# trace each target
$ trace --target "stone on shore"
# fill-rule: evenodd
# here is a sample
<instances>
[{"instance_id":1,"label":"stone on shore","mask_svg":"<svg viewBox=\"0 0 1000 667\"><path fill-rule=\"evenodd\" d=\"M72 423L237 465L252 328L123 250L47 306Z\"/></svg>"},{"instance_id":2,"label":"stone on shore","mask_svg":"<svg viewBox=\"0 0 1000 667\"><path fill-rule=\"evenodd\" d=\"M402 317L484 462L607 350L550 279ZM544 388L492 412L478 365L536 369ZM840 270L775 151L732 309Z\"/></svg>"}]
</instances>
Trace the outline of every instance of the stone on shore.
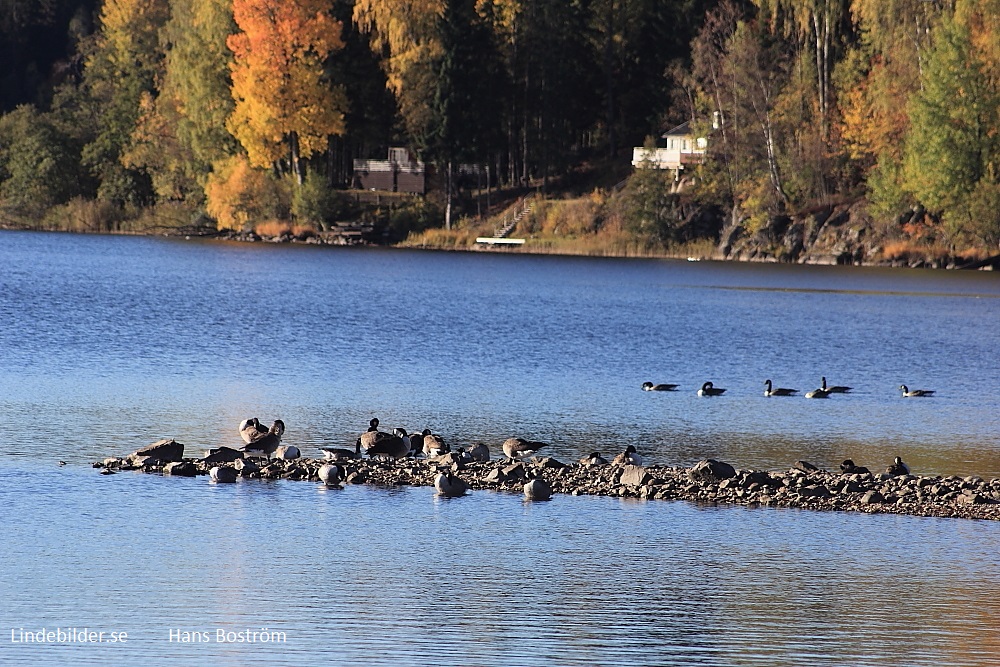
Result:
<instances>
[{"instance_id":1,"label":"stone on shore","mask_svg":"<svg viewBox=\"0 0 1000 667\"><path fill-rule=\"evenodd\" d=\"M183 458L184 445L172 439L163 439L138 450L132 453L129 458L138 459L145 457L156 459L164 463L176 462L180 462Z\"/></svg>"},{"instance_id":2,"label":"stone on shore","mask_svg":"<svg viewBox=\"0 0 1000 667\"><path fill-rule=\"evenodd\" d=\"M652 476L648 472L645 467L632 465L624 465L619 482L620 484L633 487L641 487L646 485L652 480Z\"/></svg>"}]
</instances>

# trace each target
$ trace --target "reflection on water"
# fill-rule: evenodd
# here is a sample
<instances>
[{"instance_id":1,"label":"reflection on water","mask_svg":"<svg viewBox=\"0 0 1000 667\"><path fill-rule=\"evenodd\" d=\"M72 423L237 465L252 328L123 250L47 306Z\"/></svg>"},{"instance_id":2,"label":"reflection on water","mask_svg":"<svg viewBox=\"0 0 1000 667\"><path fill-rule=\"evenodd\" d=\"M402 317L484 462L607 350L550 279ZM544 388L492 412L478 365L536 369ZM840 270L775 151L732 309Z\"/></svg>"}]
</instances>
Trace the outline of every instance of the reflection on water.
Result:
<instances>
[{"instance_id":1,"label":"reflection on water","mask_svg":"<svg viewBox=\"0 0 1000 667\"><path fill-rule=\"evenodd\" d=\"M11 646L3 664L8 664L114 664L314 664L318 655L335 664L633 664L960 665L990 664L1000 646L992 619L1000 612L993 587L998 524L969 521L633 501L591 497L561 497L549 503L526 504L518 495L478 492L457 500L438 499L428 488L323 490L307 482L243 482L233 485L123 473L105 478L83 468L50 470L42 474L6 467L0 474L0 499L19 520L8 527L2 566L16 575L0 582L4 624L29 628L81 625L129 631L128 647ZM169 628L269 630L288 633L284 646L182 645L168 641Z\"/></svg>"},{"instance_id":2,"label":"reflection on water","mask_svg":"<svg viewBox=\"0 0 1000 667\"><path fill-rule=\"evenodd\" d=\"M0 461L0 500L8 515L0 558L0 630L82 625L131 633L128 646L5 646L2 664L316 664L485 664L987 665L1000 647L994 634L997 526L980 522L564 497L529 505L516 496L481 492L456 500L436 499L429 489L317 488L313 484L256 482L217 487L205 481L130 474L99 476L85 464L172 436L190 452L239 442L235 424L249 416L286 421L286 441L315 456L318 447L351 445L372 416L415 432L429 427L457 446L483 440L494 449L511 434L549 442L551 455L568 462L596 449L609 455L633 442L652 463L684 466L711 455L742 467L782 469L801 458L831 469L846 457L878 470L900 454L917 473L1000 476L1000 298L1000 280L991 274L288 247L3 232L0 236L0 405L7 433ZM211 629L287 631L284 646L184 645L169 641L169 628ZM825 401L763 397L763 380L808 392L821 378L856 389ZM707 379L728 390L722 398L700 399L694 392ZM901 383L939 392L927 400L900 398ZM646 381L680 383L677 392L642 392Z\"/></svg>"}]
</instances>

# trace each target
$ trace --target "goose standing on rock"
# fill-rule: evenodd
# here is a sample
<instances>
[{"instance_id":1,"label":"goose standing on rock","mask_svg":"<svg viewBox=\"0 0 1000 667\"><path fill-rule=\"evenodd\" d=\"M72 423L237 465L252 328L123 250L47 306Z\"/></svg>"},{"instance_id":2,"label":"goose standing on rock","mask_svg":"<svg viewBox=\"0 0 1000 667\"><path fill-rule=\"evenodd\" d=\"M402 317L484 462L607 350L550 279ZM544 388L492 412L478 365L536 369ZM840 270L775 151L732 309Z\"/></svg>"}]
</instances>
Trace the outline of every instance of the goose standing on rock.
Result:
<instances>
[{"instance_id":1,"label":"goose standing on rock","mask_svg":"<svg viewBox=\"0 0 1000 667\"><path fill-rule=\"evenodd\" d=\"M425 429L422 434L422 449L425 456L430 458L442 455L450 452L450 447L446 445L443 439L439 436L432 434L429 429Z\"/></svg>"},{"instance_id":2,"label":"goose standing on rock","mask_svg":"<svg viewBox=\"0 0 1000 667\"><path fill-rule=\"evenodd\" d=\"M380 436L371 446L366 449L366 453L369 458L392 458L397 459L404 458L410 453L410 444L409 439L400 434L400 431L405 434L404 430L397 428L393 434L379 432Z\"/></svg>"},{"instance_id":3,"label":"goose standing on rock","mask_svg":"<svg viewBox=\"0 0 1000 667\"><path fill-rule=\"evenodd\" d=\"M933 390L925 390L921 389L909 390L905 384L899 386L903 397L927 397L931 396L936 392Z\"/></svg>"},{"instance_id":4,"label":"goose standing on rock","mask_svg":"<svg viewBox=\"0 0 1000 667\"><path fill-rule=\"evenodd\" d=\"M768 379L764 381L766 387L764 394L765 397L778 396L791 396L799 392L797 389L781 388L772 388L772 381Z\"/></svg>"},{"instance_id":5,"label":"goose standing on rock","mask_svg":"<svg viewBox=\"0 0 1000 667\"><path fill-rule=\"evenodd\" d=\"M384 437L391 437L389 433L379 432L378 427L380 422L378 418L372 418L369 423L369 427L366 432L361 434L356 442L356 451L360 457L361 451L366 451L376 443L380 439Z\"/></svg>"},{"instance_id":6,"label":"goose standing on rock","mask_svg":"<svg viewBox=\"0 0 1000 667\"><path fill-rule=\"evenodd\" d=\"M828 387L825 376L821 377L822 383L821 388L824 392L831 393L847 393L851 391L852 387L846 386L832 386Z\"/></svg>"},{"instance_id":7,"label":"goose standing on rock","mask_svg":"<svg viewBox=\"0 0 1000 667\"><path fill-rule=\"evenodd\" d=\"M674 391L680 385L676 384L668 384L664 383L656 384L647 381L642 384L642 389L645 391Z\"/></svg>"},{"instance_id":8,"label":"goose standing on rock","mask_svg":"<svg viewBox=\"0 0 1000 667\"><path fill-rule=\"evenodd\" d=\"M697 393L698 396L720 396L727 390L723 388L715 388L713 382L709 381L704 383Z\"/></svg>"},{"instance_id":9,"label":"goose standing on rock","mask_svg":"<svg viewBox=\"0 0 1000 667\"><path fill-rule=\"evenodd\" d=\"M510 460L528 458L534 456L536 452L542 448L547 446L547 443L527 441L521 438L514 437L506 439L502 445L503 452Z\"/></svg>"},{"instance_id":10,"label":"goose standing on rock","mask_svg":"<svg viewBox=\"0 0 1000 667\"><path fill-rule=\"evenodd\" d=\"M628 445L624 452L617 455L612 462L615 465L634 465L638 466L642 465L642 457L637 452L637 450L634 445Z\"/></svg>"},{"instance_id":11,"label":"goose standing on rock","mask_svg":"<svg viewBox=\"0 0 1000 667\"><path fill-rule=\"evenodd\" d=\"M897 456L894 460L893 464L886 468L886 473L893 476L910 475L910 468L902 461L901 457Z\"/></svg>"},{"instance_id":12,"label":"goose standing on rock","mask_svg":"<svg viewBox=\"0 0 1000 667\"><path fill-rule=\"evenodd\" d=\"M242 449L245 457L270 458L280 445L283 434L285 430L285 426L282 420L275 420L267 433L258 437L251 442L245 445Z\"/></svg>"},{"instance_id":13,"label":"goose standing on rock","mask_svg":"<svg viewBox=\"0 0 1000 667\"><path fill-rule=\"evenodd\" d=\"M257 417L253 417L242 421L239 426L239 432L244 442L248 444L268 433L268 429L261 425Z\"/></svg>"},{"instance_id":14,"label":"goose standing on rock","mask_svg":"<svg viewBox=\"0 0 1000 667\"><path fill-rule=\"evenodd\" d=\"M476 443L466 451L473 461L485 463L490 461L490 452L488 446L482 443Z\"/></svg>"}]
</instances>

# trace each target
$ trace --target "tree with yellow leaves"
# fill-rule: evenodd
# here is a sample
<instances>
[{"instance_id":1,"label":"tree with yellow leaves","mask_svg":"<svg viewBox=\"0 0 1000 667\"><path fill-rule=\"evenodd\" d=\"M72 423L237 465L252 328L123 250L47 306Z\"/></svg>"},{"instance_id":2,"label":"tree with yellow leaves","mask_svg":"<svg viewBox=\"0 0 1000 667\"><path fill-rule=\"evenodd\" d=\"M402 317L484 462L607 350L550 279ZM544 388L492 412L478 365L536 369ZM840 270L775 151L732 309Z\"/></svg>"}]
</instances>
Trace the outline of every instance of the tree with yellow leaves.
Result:
<instances>
[{"instance_id":1,"label":"tree with yellow leaves","mask_svg":"<svg viewBox=\"0 0 1000 667\"><path fill-rule=\"evenodd\" d=\"M345 92L326 78L324 64L329 54L344 47L341 37L342 24L330 16L330 0L233 0L234 17L240 32L229 37L227 43L234 55L232 69L232 93L236 106L226 126L246 150L251 164L260 167L274 166L283 172L282 161L287 155L288 165L300 185L304 179L304 170L301 160L326 149L330 135L340 135L345 131L344 114L347 104Z\"/></svg>"}]
</instances>

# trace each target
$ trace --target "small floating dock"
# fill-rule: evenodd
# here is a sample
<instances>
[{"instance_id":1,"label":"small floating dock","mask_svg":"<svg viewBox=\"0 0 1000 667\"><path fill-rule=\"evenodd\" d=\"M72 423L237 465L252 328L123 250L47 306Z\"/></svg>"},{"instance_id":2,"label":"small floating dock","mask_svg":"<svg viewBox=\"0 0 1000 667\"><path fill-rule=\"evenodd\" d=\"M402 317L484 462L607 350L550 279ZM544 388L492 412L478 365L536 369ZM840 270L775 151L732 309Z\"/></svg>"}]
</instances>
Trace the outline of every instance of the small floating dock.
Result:
<instances>
[{"instance_id":1,"label":"small floating dock","mask_svg":"<svg viewBox=\"0 0 1000 667\"><path fill-rule=\"evenodd\" d=\"M525 243L525 239L496 237L476 237L476 243L479 243L493 245L522 245Z\"/></svg>"}]
</instances>

